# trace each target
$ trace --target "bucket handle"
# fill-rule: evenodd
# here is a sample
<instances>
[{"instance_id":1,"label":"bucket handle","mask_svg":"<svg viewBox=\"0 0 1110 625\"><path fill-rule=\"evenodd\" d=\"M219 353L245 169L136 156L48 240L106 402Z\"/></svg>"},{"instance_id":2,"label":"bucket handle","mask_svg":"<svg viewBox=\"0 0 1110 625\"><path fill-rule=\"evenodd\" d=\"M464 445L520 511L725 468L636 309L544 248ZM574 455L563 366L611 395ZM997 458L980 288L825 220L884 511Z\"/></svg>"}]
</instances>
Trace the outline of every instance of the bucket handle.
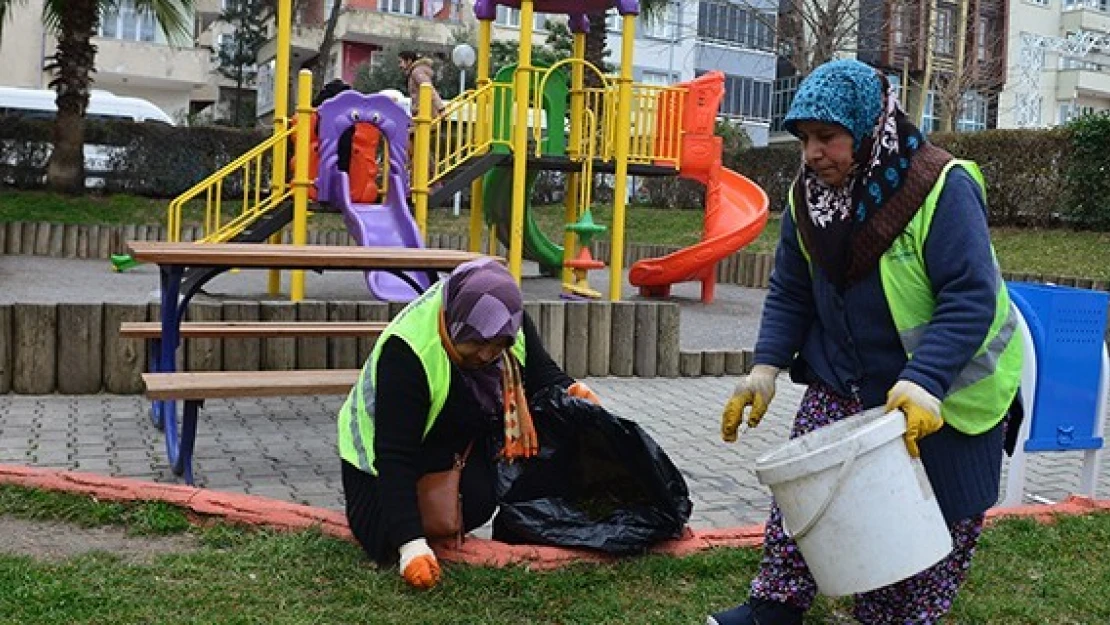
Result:
<instances>
[{"instance_id":1,"label":"bucket handle","mask_svg":"<svg viewBox=\"0 0 1110 625\"><path fill-rule=\"evenodd\" d=\"M834 484L815 513L798 531L794 532L787 528L785 515L782 520L783 529L787 536L796 541L804 537L810 532L825 513L836 496L839 489L858 457L860 444L854 440L850 444L850 450L848 458L844 461L839 470Z\"/></svg>"}]
</instances>

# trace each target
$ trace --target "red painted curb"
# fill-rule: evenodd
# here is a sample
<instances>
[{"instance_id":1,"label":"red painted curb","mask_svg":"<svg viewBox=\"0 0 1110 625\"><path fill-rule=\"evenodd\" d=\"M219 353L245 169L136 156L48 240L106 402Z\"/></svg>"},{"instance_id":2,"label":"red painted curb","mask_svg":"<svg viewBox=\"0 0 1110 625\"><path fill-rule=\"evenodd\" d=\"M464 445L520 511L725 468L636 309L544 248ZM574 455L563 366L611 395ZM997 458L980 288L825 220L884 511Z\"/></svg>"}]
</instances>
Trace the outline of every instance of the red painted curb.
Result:
<instances>
[{"instance_id":1,"label":"red painted curb","mask_svg":"<svg viewBox=\"0 0 1110 625\"><path fill-rule=\"evenodd\" d=\"M258 526L287 531L317 528L323 533L353 542L344 513L252 495L225 492L182 485L166 484L80 472L0 464L0 483L86 495L98 499L121 501L162 501L184 508L202 516L219 518L233 523ZM436 542L433 547L442 560L481 566L499 567L521 565L534 570L552 569L579 562L614 562L618 558L583 549L511 544L469 536L460 547L449 541ZM649 553L681 556L716 547L760 547L763 539L763 525L753 525L737 528L702 530L687 529L683 537L657 544ZM1110 501L1072 495L1065 501L1051 505L1032 505L990 510L987 514L988 524L1007 517L1029 517L1039 522L1052 522L1056 516L1110 512Z\"/></svg>"}]
</instances>

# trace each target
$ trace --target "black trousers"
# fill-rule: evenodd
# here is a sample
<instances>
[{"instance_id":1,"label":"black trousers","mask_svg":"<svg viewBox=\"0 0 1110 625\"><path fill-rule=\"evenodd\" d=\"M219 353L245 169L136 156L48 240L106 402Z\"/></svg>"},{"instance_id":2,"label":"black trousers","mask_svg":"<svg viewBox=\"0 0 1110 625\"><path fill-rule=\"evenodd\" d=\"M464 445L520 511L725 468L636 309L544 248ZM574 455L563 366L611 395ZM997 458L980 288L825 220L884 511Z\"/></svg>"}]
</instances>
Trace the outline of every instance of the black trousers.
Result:
<instances>
[{"instance_id":1,"label":"black trousers","mask_svg":"<svg viewBox=\"0 0 1110 625\"><path fill-rule=\"evenodd\" d=\"M385 514L388 504L381 498L378 478L357 468L346 461L342 461L341 473L346 504L346 514L351 531L369 558L384 566L397 562L399 545L386 534ZM496 511L495 478L494 467L487 445L477 440L461 476L460 489L463 502L463 518L465 531L471 531L485 524ZM449 465L427 470L432 471L447 470Z\"/></svg>"}]
</instances>

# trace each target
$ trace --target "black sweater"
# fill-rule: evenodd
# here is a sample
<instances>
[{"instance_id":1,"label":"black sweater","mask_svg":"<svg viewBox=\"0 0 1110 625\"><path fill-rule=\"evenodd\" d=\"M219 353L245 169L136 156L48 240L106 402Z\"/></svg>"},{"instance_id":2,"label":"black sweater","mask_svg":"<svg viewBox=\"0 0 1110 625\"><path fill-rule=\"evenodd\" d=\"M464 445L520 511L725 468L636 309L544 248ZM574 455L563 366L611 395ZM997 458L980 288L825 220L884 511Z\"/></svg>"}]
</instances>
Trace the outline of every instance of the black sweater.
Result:
<instances>
[{"instance_id":1,"label":"black sweater","mask_svg":"<svg viewBox=\"0 0 1110 625\"><path fill-rule=\"evenodd\" d=\"M483 414L457 367L452 365L450 389L445 403L433 427L421 441L431 400L427 378L418 357L403 340L392 336L384 344L379 358L374 412L375 430L374 442L379 491L382 498L386 531L392 544L399 545L423 535L416 499L416 480L426 472L445 470L451 466L455 454L462 452L470 441L502 428L502 414ZM522 372L526 396L531 397L541 389L556 385L566 388L573 382L549 356L530 317L525 313L523 324L526 343L526 362Z\"/></svg>"}]
</instances>

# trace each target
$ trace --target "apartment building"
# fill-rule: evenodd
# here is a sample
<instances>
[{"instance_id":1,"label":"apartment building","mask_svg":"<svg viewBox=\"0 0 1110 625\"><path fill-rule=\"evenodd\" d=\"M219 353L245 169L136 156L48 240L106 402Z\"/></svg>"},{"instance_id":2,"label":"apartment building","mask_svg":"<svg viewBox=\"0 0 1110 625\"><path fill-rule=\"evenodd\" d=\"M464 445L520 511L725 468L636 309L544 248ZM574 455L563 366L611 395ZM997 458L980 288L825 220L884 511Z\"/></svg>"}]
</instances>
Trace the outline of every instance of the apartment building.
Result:
<instances>
[{"instance_id":1,"label":"apartment building","mask_svg":"<svg viewBox=\"0 0 1110 625\"><path fill-rule=\"evenodd\" d=\"M400 43L426 51L449 51L456 41L456 34L474 22L469 3L464 0L303 0L297 4L291 43L291 68L300 67L317 56L323 41L326 22L335 1L344 2L337 19L325 79L341 78L348 82L353 82L361 65L372 62L395 62L395 59L379 59L374 55L386 45ZM273 112L273 70L276 40L271 39L260 52L257 114L264 117Z\"/></svg>"},{"instance_id":2,"label":"apartment building","mask_svg":"<svg viewBox=\"0 0 1110 625\"><path fill-rule=\"evenodd\" d=\"M769 135L772 87L775 75L774 26L777 3L773 0L738 1L724 0L671 0L659 18L638 20L634 48L636 65L633 70L634 79L644 83L669 84L692 79L709 71L719 70L725 74L725 95L720 108L721 117L742 125L756 146L766 145ZM615 11L610 22L608 48L611 53L620 49L621 35Z\"/></svg>"},{"instance_id":3,"label":"apartment building","mask_svg":"<svg viewBox=\"0 0 1110 625\"><path fill-rule=\"evenodd\" d=\"M210 64L211 51L196 44L191 31L179 41L168 42L152 14L137 10L134 0L119 0L115 7L102 16L100 28L92 43L97 46L96 71L93 75L93 88L109 91L117 95L144 98L156 104L174 118L184 121L194 103L212 99ZM44 25L42 20L43 0L29 0L12 7L0 46L0 85L30 88L47 88L52 75L45 70L46 58L56 51L57 40Z\"/></svg>"},{"instance_id":4,"label":"apartment building","mask_svg":"<svg viewBox=\"0 0 1110 625\"><path fill-rule=\"evenodd\" d=\"M855 28L854 36L843 36L835 44L834 58L857 58L884 71L895 89L903 107L925 132L944 131L972 131L1005 126L1005 102L1001 94L1008 75L1006 59L1010 47L1007 5L1019 0L861 0L851 15L842 16L840 27ZM787 58L780 58L773 100L772 140L786 140L790 137L781 126L801 77ZM799 1L783 6L802 6Z\"/></svg>"},{"instance_id":5,"label":"apartment building","mask_svg":"<svg viewBox=\"0 0 1110 625\"><path fill-rule=\"evenodd\" d=\"M904 107L915 119L924 132L943 131L972 131L998 127L999 95L1006 80L1007 21L1006 16L1007 0L989 0L937 1L901 0L894 2L865 1L859 6L866 13L860 23L858 58L884 70L897 90Z\"/></svg>"},{"instance_id":6,"label":"apartment building","mask_svg":"<svg viewBox=\"0 0 1110 625\"><path fill-rule=\"evenodd\" d=\"M1010 0L1007 52L1008 79L1000 98L999 127L1047 127L1065 123L1079 114L1110 110L1110 0Z\"/></svg>"},{"instance_id":7,"label":"apartment building","mask_svg":"<svg viewBox=\"0 0 1110 625\"><path fill-rule=\"evenodd\" d=\"M707 71L719 69L726 73L726 94L721 115L742 124L758 146L766 143L770 119L771 86L775 70L773 21L776 1L734 2L727 0L672 0L660 20L638 19L634 55L634 80L663 85L690 79ZM337 22L328 79L338 77L351 82L364 62L379 62L374 53L390 43L405 43L425 51L448 50L455 44L455 34L473 26L474 20L470 0L346 0ZM292 64L295 68L315 57L323 39L325 21L334 0L306 0L300 3L293 34ZM272 111L272 69L275 42L271 40L260 54L259 115ZM494 40L518 41L521 27L519 10L501 6L494 20ZM621 48L620 23L614 10L608 26L608 50L612 56ZM538 42L546 36L545 21L565 18L537 13L531 26Z\"/></svg>"}]
</instances>

